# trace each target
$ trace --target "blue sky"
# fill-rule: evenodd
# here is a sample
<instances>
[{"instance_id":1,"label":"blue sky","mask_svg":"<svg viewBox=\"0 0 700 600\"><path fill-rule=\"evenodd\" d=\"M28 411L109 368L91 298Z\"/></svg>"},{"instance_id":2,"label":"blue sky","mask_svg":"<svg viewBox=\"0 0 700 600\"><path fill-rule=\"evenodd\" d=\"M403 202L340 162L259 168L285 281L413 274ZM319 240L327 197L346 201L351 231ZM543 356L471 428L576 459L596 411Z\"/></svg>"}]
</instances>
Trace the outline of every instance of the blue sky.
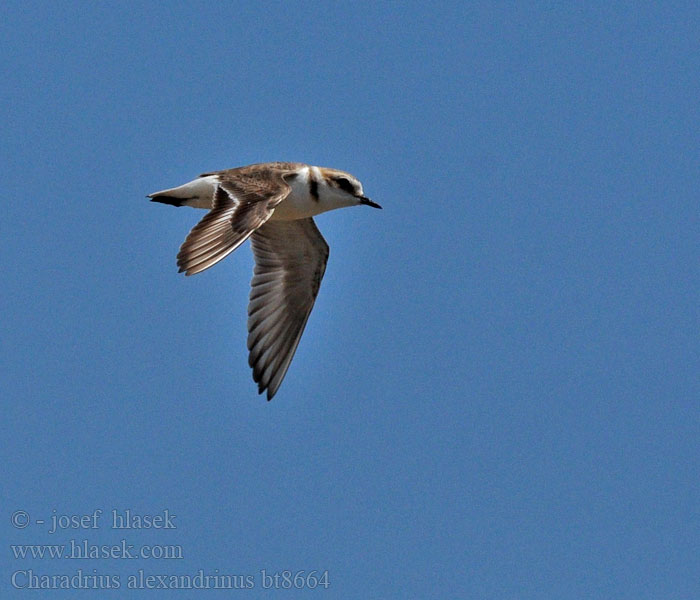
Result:
<instances>
[{"instance_id":1,"label":"blue sky","mask_svg":"<svg viewBox=\"0 0 700 600\"><path fill-rule=\"evenodd\" d=\"M2 598L25 597L27 574L103 574L120 579L120 591L34 591L46 598L170 597L175 591L126 589L129 574L250 574L253 590L178 592L188 597L303 598L694 598L700 596L698 313L699 54L700 12L694 3L598 3L559 6L548 3L9 3L0 22L3 215L2 457ZM177 273L174 255L201 213L149 203L145 194L185 182L201 172L270 160L291 160L344 169L356 175L384 210L344 209L316 218L332 252L318 299L285 382L271 404L258 396L247 365L245 319L252 258L247 245L207 272L187 279ZM178 545L183 559L16 559L9 545L83 542L93 544ZM263 590L262 572L329 572L327 590ZM111 510L176 515L176 529L118 531L108 525ZM98 528L48 531L53 515L92 515L98 508L105 513ZM26 528L11 525L16 510L29 517Z\"/></svg>"}]
</instances>

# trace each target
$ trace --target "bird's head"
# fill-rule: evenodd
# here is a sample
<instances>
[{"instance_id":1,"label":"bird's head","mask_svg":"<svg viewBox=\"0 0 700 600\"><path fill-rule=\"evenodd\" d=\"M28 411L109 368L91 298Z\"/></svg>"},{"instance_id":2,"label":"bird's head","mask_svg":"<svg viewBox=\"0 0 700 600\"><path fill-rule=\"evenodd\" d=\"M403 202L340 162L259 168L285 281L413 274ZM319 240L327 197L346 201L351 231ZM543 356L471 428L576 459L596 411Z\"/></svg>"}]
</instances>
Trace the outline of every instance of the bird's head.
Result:
<instances>
[{"instance_id":1,"label":"bird's head","mask_svg":"<svg viewBox=\"0 0 700 600\"><path fill-rule=\"evenodd\" d=\"M360 181L352 175L346 172L328 168L318 168L322 177L320 182L318 182L316 190L319 200L324 203L331 203L337 206L344 206L367 205L376 208L382 208L380 205L372 201L364 195L362 185ZM314 191L312 187L312 195Z\"/></svg>"}]
</instances>

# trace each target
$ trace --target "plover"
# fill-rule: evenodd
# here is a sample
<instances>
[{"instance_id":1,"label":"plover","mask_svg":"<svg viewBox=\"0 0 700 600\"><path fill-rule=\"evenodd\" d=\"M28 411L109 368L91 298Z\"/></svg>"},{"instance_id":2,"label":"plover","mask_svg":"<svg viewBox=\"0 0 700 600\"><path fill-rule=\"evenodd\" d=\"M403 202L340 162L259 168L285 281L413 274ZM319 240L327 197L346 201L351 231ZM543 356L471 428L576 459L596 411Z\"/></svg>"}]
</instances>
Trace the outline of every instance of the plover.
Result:
<instances>
[{"instance_id":1,"label":"plover","mask_svg":"<svg viewBox=\"0 0 700 600\"><path fill-rule=\"evenodd\" d=\"M153 201L176 206L188 206L210 210L187 236L177 256L178 270L189 276L204 271L226 257L250 237L255 261L248 308L248 339L249 361L260 395L266 390L268 401L276 394L291 362L313 306L324 274L329 253L329 247L314 223L312 216L334 209L356 205L381 206L364 196L362 185L354 176L342 171L299 163L271 162L206 173L181 186L148 195Z\"/></svg>"}]
</instances>

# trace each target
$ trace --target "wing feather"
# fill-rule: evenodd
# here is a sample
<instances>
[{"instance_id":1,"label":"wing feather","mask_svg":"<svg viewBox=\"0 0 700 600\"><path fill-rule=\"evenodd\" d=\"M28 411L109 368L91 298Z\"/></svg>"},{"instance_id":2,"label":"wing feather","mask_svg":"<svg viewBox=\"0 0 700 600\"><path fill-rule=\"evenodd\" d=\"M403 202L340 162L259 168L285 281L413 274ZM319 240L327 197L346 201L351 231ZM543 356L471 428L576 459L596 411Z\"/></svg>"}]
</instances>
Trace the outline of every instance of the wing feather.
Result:
<instances>
[{"instance_id":1,"label":"wing feather","mask_svg":"<svg viewBox=\"0 0 700 600\"><path fill-rule=\"evenodd\" d=\"M268 401L275 395L289 367L315 301L326 266L329 253L328 246L311 218L290 221L268 221L254 232L251 237L252 247L256 263L252 284L248 314L248 337L249 363L253 370L253 378L258 384L260 393L267 390Z\"/></svg>"},{"instance_id":2,"label":"wing feather","mask_svg":"<svg viewBox=\"0 0 700 600\"><path fill-rule=\"evenodd\" d=\"M236 249L257 229L269 219L275 208L290 193L290 188L284 178L288 173L280 169L259 167L242 171L221 172L218 176L219 182L214 194L213 207L191 231L181 247L177 257L178 270L189 276L198 273L214 265Z\"/></svg>"}]
</instances>

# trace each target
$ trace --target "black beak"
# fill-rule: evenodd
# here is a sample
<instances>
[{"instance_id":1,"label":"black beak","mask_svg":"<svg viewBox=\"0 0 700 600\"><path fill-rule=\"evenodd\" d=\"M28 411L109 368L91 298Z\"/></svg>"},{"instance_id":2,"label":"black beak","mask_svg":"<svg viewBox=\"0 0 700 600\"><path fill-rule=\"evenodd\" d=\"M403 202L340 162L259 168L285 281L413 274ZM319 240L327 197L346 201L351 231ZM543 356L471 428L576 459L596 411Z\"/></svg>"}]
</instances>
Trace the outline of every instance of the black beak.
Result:
<instances>
[{"instance_id":1,"label":"black beak","mask_svg":"<svg viewBox=\"0 0 700 600\"><path fill-rule=\"evenodd\" d=\"M360 196L359 199L361 204L370 206L375 208L382 209L382 207L378 204L372 201L368 198L364 196Z\"/></svg>"}]
</instances>

